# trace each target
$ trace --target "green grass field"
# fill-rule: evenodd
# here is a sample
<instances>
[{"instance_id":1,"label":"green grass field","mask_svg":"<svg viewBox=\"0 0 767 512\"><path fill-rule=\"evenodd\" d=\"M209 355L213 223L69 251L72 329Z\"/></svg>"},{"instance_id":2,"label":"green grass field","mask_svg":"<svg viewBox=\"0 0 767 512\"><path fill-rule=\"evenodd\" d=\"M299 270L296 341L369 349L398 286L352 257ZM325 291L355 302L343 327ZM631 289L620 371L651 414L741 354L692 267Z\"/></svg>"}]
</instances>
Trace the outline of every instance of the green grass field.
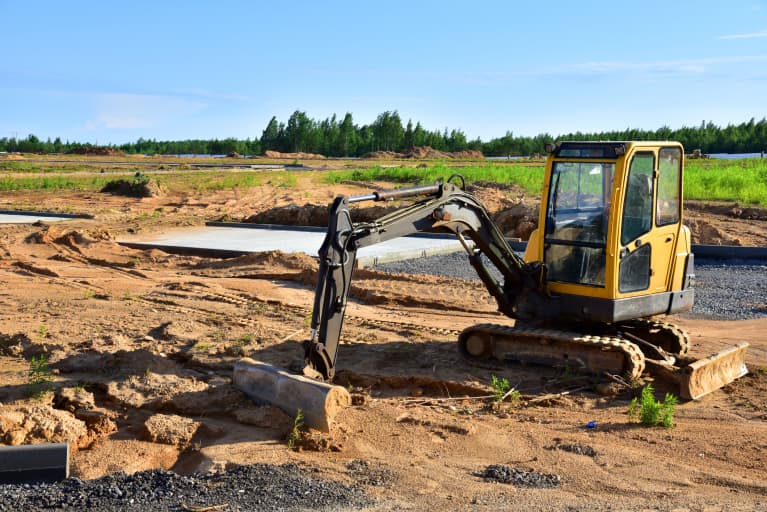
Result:
<instances>
[{"instance_id":1,"label":"green grass field","mask_svg":"<svg viewBox=\"0 0 767 512\"><path fill-rule=\"evenodd\" d=\"M459 173L469 182L490 182L519 185L532 197L540 194L544 167L542 163L475 164L453 167L441 163L424 167L380 167L360 168L336 171L314 171L315 181L329 184L350 181L387 181L403 185L432 183L440 179L447 179L453 174ZM686 199L718 201L767 206L767 159L712 160L689 160L686 165L684 192ZM83 164L76 162L65 166L32 164L21 162L3 162L0 167L0 191L27 190L55 191L60 190L98 191L108 182L117 178L113 173L119 171L131 173L133 168L110 169L100 174L84 174ZM286 188L295 187L298 181L295 171L271 171L233 172L225 170L199 171L178 171L174 170L156 171L144 170L146 174L159 180L168 190L176 192L222 190L268 185Z\"/></svg>"},{"instance_id":2,"label":"green grass field","mask_svg":"<svg viewBox=\"0 0 767 512\"><path fill-rule=\"evenodd\" d=\"M684 194L686 199L734 202L757 205L767 206L767 159L717 160L692 160L687 162L685 171ZM454 173L461 173L468 182L485 181L521 185L529 195L539 195L542 186L544 165L511 164L503 165L470 166L459 168L452 168L440 165L426 168L384 168L354 169L346 171L330 171L326 178L326 183L336 183L342 181L369 181L374 180L413 184L431 183L440 178L447 178Z\"/></svg>"},{"instance_id":3,"label":"green grass field","mask_svg":"<svg viewBox=\"0 0 767 512\"><path fill-rule=\"evenodd\" d=\"M524 188L528 194L540 194L544 169L543 165L516 164L506 165L473 165L461 167L448 167L441 164L433 166L420 168L404 167L355 169L343 171L329 171L325 178L325 182L331 184L346 181L387 181L406 184L421 184L432 183L440 179L447 179L454 174L459 174L463 176L467 183L478 182L493 182L503 184L516 184Z\"/></svg>"},{"instance_id":4,"label":"green grass field","mask_svg":"<svg viewBox=\"0 0 767 512\"><path fill-rule=\"evenodd\" d=\"M692 160L687 162L685 175L684 192L687 199L727 201L734 201L742 204L767 205L767 159L759 159L755 158L738 160Z\"/></svg>"}]
</instances>

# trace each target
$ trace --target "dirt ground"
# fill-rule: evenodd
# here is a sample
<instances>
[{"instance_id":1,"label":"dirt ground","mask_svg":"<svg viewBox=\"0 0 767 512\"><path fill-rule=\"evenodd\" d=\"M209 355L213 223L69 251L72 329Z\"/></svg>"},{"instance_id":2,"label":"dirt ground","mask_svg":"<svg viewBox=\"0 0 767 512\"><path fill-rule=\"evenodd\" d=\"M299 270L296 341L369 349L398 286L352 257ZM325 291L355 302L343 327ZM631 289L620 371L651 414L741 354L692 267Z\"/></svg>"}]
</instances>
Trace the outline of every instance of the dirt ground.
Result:
<instances>
[{"instance_id":1,"label":"dirt ground","mask_svg":"<svg viewBox=\"0 0 767 512\"><path fill-rule=\"evenodd\" d=\"M41 209L92 213L95 218L50 224L0 225L0 435L6 444L69 440L76 449L72 474L88 479L112 472L164 467L185 473L221 469L232 463L295 461L319 469L329 478L362 484L384 509L612 509L767 510L767 319L732 322L675 318L692 336L694 356L703 356L736 341L749 341L749 375L699 401L679 404L672 429L642 427L626 418L631 393L595 394L592 378L557 369L519 366L479 367L462 360L455 349L456 332L477 322L512 322L498 314L491 298L478 282L427 276L394 276L372 271L360 272L355 281L340 350L338 382L352 390L356 404L342 412L330 434L310 433L301 451L290 451L285 440L293 419L248 403L230 384L232 363L243 355L284 366L301 357L301 341L307 337L316 265L307 255L258 254L223 260L128 249L114 242L120 235L202 224L205 220L244 219L283 206L328 203L337 193L362 194L370 184L319 186L303 175L294 188L259 187L206 194L189 193L137 199L97 193L5 193L0 200L0 210L36 203ZM767 219L738 217L722 205L695 205L688 212L697 242L767 245ZM478 475L493 463L560 476L558 487L537 489L490 482ZM519 402L494 408L484 399L458 398L488 394L491 375L507 378L522 393ZM508 210L522 199L519 191L480 187L476 192L496 214ZM30 374L30 361L43 355L49 367Z\"/></svg>"}]
</instances>

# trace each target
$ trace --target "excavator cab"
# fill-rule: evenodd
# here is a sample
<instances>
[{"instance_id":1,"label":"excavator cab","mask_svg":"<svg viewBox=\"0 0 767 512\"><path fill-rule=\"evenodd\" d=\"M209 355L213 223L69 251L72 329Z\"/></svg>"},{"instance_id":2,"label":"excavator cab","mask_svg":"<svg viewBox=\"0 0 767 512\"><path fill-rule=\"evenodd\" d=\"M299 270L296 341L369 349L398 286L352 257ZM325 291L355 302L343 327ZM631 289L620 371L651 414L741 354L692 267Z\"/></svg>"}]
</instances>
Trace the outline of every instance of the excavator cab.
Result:
<instances>
[{"instance_id":1,"label":"excavator cab","mask_svg":"<svg viewBox=\"0 0 767 512\"><path fill-rule=\"evenodd\" d=\"M667 314L690 310L695 294L690 286L694 268L689 229L682 224L682 204L683 150L680 144L672 142L562 142L551 146L546 166L538 230L531 236L525 256L526 261L542 261L547 269L547 286L550 291L562 296L566 316L589 321L614 322L659 314Z\"/></svg>"}]
</instances>

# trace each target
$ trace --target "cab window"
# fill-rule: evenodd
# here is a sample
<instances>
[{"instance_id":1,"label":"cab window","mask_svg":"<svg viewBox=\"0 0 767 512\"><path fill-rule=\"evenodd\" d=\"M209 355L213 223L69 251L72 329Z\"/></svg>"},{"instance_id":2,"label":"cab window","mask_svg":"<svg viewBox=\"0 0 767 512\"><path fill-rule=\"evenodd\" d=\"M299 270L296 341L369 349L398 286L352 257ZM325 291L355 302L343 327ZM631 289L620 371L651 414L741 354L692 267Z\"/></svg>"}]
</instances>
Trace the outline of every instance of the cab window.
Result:
<instances>
[{"instance_id":1,"label":"cab window","mask_svg":"<svg viewBox=\"0 0 767 512\"><path fill-rule=\"evenodd\" d=\"M654 156L651 152L635 154L632 160L629 170L623 208L623 216L621 226L621 244L625 246L633 240L650 231L652 226L653 204L653 186Z\"/></svg>"},{"instance_id":2,"label":"cab window","mask_svg":"<svg viewBox=\"0 0 767 512\"><path fill-rule=\"evenodd\" d=\"M659 153L658 171L659 169L656 214L656 225L660 226L678 223L680 218L681 173L682 157L680 148L662 148Z\"/></svg>"}]
</instances>

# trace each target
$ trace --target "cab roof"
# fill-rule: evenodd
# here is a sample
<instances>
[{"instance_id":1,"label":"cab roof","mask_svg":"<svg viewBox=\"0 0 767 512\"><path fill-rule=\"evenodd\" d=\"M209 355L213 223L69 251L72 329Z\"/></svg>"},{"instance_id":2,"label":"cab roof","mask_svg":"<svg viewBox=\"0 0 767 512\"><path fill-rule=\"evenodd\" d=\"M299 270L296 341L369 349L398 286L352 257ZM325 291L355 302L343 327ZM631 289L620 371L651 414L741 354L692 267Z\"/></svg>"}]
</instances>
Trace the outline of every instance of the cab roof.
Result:
<instances>
[{"instance_id":1,"label":"cab roof","mask_svg":"<svg viewBox=\"0 0 767 512\"><path fill-rule=\"evenodd\" d=\"M564 141L554 144L547 144L547 152L553 153L555 157L570 158L589 158L616 159L625 154L627 150L633 147L679 146L681 149L681 145L677 142L667 141Z\"/></svg>"}]
</instances>

